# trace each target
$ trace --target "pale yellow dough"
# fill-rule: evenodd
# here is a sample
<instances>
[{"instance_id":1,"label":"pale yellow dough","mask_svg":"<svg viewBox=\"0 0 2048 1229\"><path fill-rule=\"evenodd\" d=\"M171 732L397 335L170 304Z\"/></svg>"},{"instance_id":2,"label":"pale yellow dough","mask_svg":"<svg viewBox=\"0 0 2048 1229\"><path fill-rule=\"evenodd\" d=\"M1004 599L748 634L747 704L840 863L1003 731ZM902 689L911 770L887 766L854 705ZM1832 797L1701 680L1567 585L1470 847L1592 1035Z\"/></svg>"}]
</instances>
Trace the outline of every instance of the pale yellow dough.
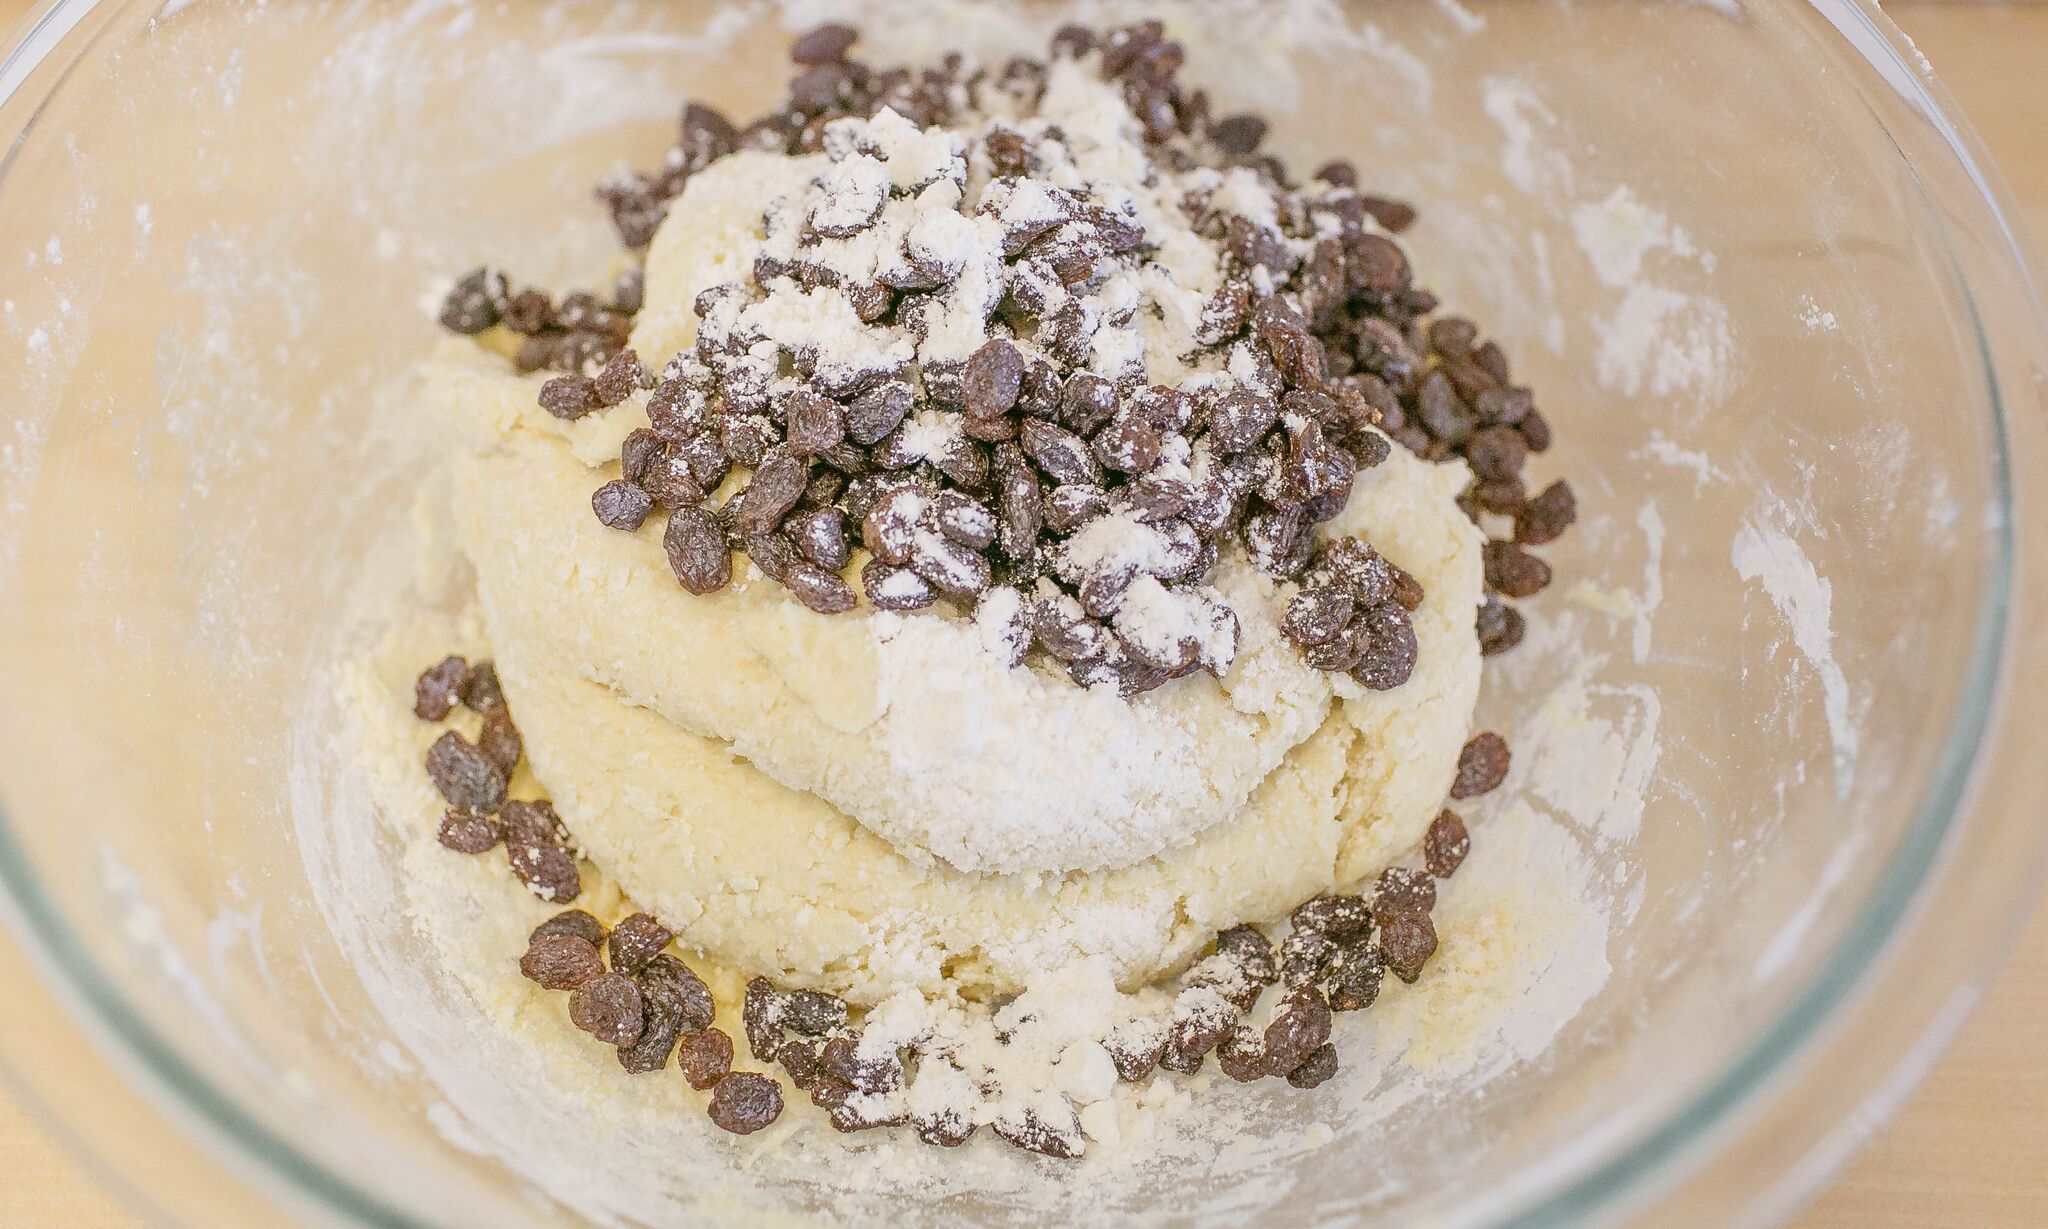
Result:
<instances>
[{"instance_id":1,"label":"pale yellow dough","mask_svg":"<svg viewBox=\"0 0 2048 1229\"><path fill-rule=\"evenodd\" d=\"M635 900L687 934L690 945L729 965L874 1001L907 984L933 994L1015 990L1038 970L1095 953L1112 959L1126 984L1144 981L1189 959L1222 927L1278 914L1306 897L1370 874L1416 843L1441 804L1470 723L1481 670L1472 617L1481 597L1480 534L1453 502L1468 477L1462 464L1429 465L1402 451L1360 477L1350 504L1324 531L1360 534L1422 582L1428 597L1414 620L1421 662L1408 684L1381 694L1305 669L1262 612L1250 615L1238 663L1224 679L1185 678L1132 704L976 655L971 689L920 668L937 652L953 663L972 623L938 614L816 616L742 563L739 584L705 598L681 590L664 562L658 516L637 535L603 529L587 503L626 432L647 421L637 402L566 425L534 409L536 384L468 343L448 342L426 371L429 409L461 425L455 488L461 546L475 565L484 624L535 771L593 860ZM685 197L654 245L642 331L652 360L685 343L695 289L738 273L717 263L758 215L742 167L700 211ZM1120 782L1110 804L1074 788L1075 773L1043 772L1043 752L1185 762L1189 779ZM1001 824L1052 815L1060 840L984 845L949 835L941 808L963 790ZM1036 741L1027 748L919 742L968 704ZM1221 582L1243 612L1281 609L1289 592L1239 566ZM1119 722L1118 746L1062 746L1077 730L1098 741L1103 721Z\"/></svg>"}]
</instances>

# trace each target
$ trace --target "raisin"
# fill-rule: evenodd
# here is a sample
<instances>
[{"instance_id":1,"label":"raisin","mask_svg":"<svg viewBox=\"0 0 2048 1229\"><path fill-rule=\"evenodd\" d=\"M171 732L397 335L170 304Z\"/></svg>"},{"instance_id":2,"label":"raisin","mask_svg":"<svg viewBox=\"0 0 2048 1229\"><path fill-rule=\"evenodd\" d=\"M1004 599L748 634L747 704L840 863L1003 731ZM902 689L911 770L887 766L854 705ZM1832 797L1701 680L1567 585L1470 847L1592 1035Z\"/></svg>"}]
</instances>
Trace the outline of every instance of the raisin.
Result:
<instances>
[{"instance_id":1,"label":"raisin","mask_svg":"<svg viewBox=\"0 0 2048 1229\"><path fill-rule=\"evenodd\" d=\"M428 750L425 757L426 772L443 797L454 806L484 814L495 813L505 801L507 783L505 774L483 751L454 731L446 731Z\"/></svg>"},{"instance_id":2,"label":"raisin","mask_svg":"<svg viewBox=\"0 0 2048 1229\"><path fill-rule=\"evenodd\" d=\"M1265 138L1268 126L1267 121L1258 116L1249 114L1235 114L1216 121L1210 128L1210 138L1226 153L1234 155L1247 155L1255 152Z\"/></svg>"},{"instance_id":3,"label":"raisin","mask_svg":"<svg viewBox=\"0 0 2048 1229\"><path fill-rule=\"evenodd\" d=\"M1434 907L1436 896L1435 883L1429 875L1404 867L1390 867L1383 870L1377 881L1370 903L1374 918L1383 928L1394 917L1404 913L1427 913Z\"/></svg>"},{"instance_id":4,"label":"raisin","mask_svg":"<svg viewBox=\"0 0 2048 1229\"><path fill-rule=\"evenodd\" d=\"M530 942L549 936L566 935L582 938L594 947L602 946L607 936L606 928L592 915L582 910L566 910L544 921L530 933Z\"/></svg>"},{"instance_id":5,"label":"raisin","mask_svg":"<svg viewBox=\"0 0 2048 1229\"><path fill-rule=\"evenodd\" d=\"M1325 966L1325 984L1328 1004L1333 1011L1342 1012L1366 1009L1375 1001L1381 985L1384 967L1379 950L1373 942L1362 940L1341 946L1332 953Z\"/></svg>"},{"instance_id":6,"label":"raisin","mask_svg":"<svg viewBox=\"0 0 2048 1229\"><path fill-rule=\"evenodd\" d=\"M847 1004L836 996L812 990L799 990L784 997L782 1011L782 1023L791 1029L809 1036L820 1036L845 1026L848 1020Z\"/></svg>"},{"instance_id":7,"label":"raisin","mask_svg":"<svg viewBox=\"0 0 2048 1229\"><path fill-rule=\"evenodd\" d=\"M1328 1041L1332 1025L1331 1010L1318 991L1305 987L1290 997L1265 1030L1262 1041L1266 1073L1277 1076L1287 1075L1313 1051Z\"/></svg>"},{"instance_id":8,"label":"raisin","mask_svg":"<svg viewBox=\"0 0 2048 1229\"><path fill-rule=\"evenodd\" d=\"M638 973L655 956L661 953L675 937L673 932L647 913L641 912L627 917L616 924L609 938L609 954L613 970L628 973Z\"/></svg>"},{"instance_id":9,"label":"raisin","mask_svg":"<svg viewBox=\"0 0 2048 1229\"><path fill-rule=\"evenodd\" d=\"M1507 743L1498 733L1486 731L1472 737L1461 750L1458 760L1456 774L1449 792L1452 799L1467 799L1480 796L1492 791L1504 781L1511 759Z\"/></svg>"},{"instance_id":10,"label":"raisin","mask_svg":"<svg viewBox=\"0 0 2048 1229\"><path fill-rule=\"evenodd\" d=\"M468 664L464 658L450 655L421 673L415 683L415 699L414 714L421 720L437 722L446 719L452 710L469 671Z\"/></svg>"},{"instance_id":11,"label":"raisin","mask_svg":"<svg viewBox=\"0 0 2048 1229\"><path fill-rule=\"evenodd\" d=\"M510 293L503 275L481 266L460 277L449 292L440 310L439 321L442 327L459 334L472 335L483 332L500 321Z\"/></svg>"},{"instance_id":12,"label":"raisin","mask_svg":"<svg viewBox=\"0 0 2048 1229\"><path fill-rule=\"evenodd\" d=\"M1371 927L1371 912L1363 897L1355 895L1321 895L1297 906L1290 916L1291 923L1298 928L1319 932L1335 940L1353 938Z\"/></svg>"},{"instance_id":13,"label":"raisin","mask_svg":"<svg viewBox=\"0 0 2048 1229\"><path fill-rule=\"evenodd\" d=\"M572 992L569 1007L572 1023L607 1044L621 1046L636 1040L644 1028L644 1009L639 989L632 979L620 973L605 973L585 981Z\"/></svg>"},{"instance_id":14,"label":"raisin","mask_svg":"<svg viewBox=\"0 0 2048 1229\"><path fill-rule=\"evenodd\" d=\"M1339 634L1350 622L1355 609L1355 602L1348 593L1336 588L1305 589L1292 600L1282 623L1282 632L1297 644L1308 646L1326 643Z\"/></svg>"},{"instance_id":15,"label":"raisin","mask_svg":"<svg viewBox=\"0 0 2048 1229\"><path fill-rule=\"evenodd\" d=\"M1260 1033L1248 1024L1240 1023L1233 1029L1232 1034L1219 1044L1216 1052L1219 1066L1226 1076L1238 1082L1252 1082L1267 1074L1265 1058Z\"/></svg>"},{"instance_id":16,"label":"raisin","mask_svg":"<svg viewBox=\"0 0 2048 1229\"><path fill-rule=\"evenodd\" d=\"M1477 613L1476 630L1483 656L1491 656L1505 652L1519 644L1525 633L1525 620L1519 611L1503 602L1496 596L1489 594Z\"/></svg>"},{"instance_id":17,"label":"raisin","mask_svg":"<svg viewBox=\"0 0 2048 1229\"><path fill-rule=\"evenodd\" d=\"M1291 1086L1302 1089L1313 1089L1335 1076L1338 1065L1337 1051L1333 1044L1325 1043L1310 1053L1296 1069L1287 1074L1287 1081Z\"/></svg>"},{"instance_id":18,"label":"raisin","mask_svg":"<svg viewBox=\"0 0 2048 1229\"><path fill-rule=\"evenodd\" d=\"M506 709L498 708L486 713L481 724L478 743L480 749L509 779L523 755L523 740Z\"/></svg>"},{"instance_id":19,"label":"raisin","mask_svg":"<svg viewBox=\"0 0 2048 1229\"><path fill-rule=\"evenodd\" d=\"M780 1084L766 1076L749 1072L733 1072L720 1079L714 1087L708 1112L711 1119L720 1128L737 1135L751 1134L772 1124L782 1112L783 1100Z\"/></svg>"},{"instance_id":20,"label":"raisin","mask_svg":"<svg viewBox=\"0 0 2048 1229\"><path fill-rule=\"evenodd\" d=\"M570 991L603 974L603 962L596 948L585 938L569 934L550 934L535 937L520 962L521 974L549 990Z\"/></svg>"},{"instance_id":21,"label":"raisin","mask_svg":"<svg viewBox=\"0 0 2048 1229\"><path fill-rule=\"evenodd\" d=\"M591 495L592 509L599 522L610 528L627 532L637 531L653 509L655 500L646 490L632 482L616 478L605 483Z\"/></svg>"},{"instance_id":22,"label":"raisin","mask_svg":"<svg viewBox=\"0 0 2048 1229\"><path fill-rule=\"evenodd\" d=\"M539 405L551 415L564 420L580 419L599 408L599 398L593 380L579 375L567 375L548 380L541 388L538 399Z\"/></svg>"},{"instance_id":23,"label":"raisin","mask_svg":"<svg viewBox=\"0 0 2048 1229\"><path fill-rule=\"evenodd\" d=\"M702 1091L718 1085L731 1072L734 1055L734 1043L725 1032L715 1028L705 1028L683 1033L677 1040L677 1054L679 1070L692 1088Z\"/></svg>"},{"instance_id":24,"label":"raisin","mask_svg":"<svg viewBox=\"0 0 2048 1229\"><path fill-rule=\"evenodd\" d=\"M1021 388L1025 365L1022 353L1009 340L994 338L982 345L967 361L962 380L962 396L966 414L978 418L993 418L1008 413L1017 401Z\"/></svg>"},{"instance_id":25,"label":"raisin","mask_svg":"<svg viewBox=\"0 0 2048 1229\"><path fill-rule=\"evenodd\" d=\"M465 676L460 693L463 704L474 712L483 715L506 706L502 688L493 662L486 660L474 664Z\"/></svg>"},{"instance_id":26,"label":"raisin","mask_svg":"<svg viewBox=\"0 0 2048 1229\"><path fill-rule=\"evenodd\" d=\"M782 1041L781 1017L783 997L766 978L756 977L749 981L745 991L742 1014L745 1035L754 1058L761 1062L773 1061Z\"/></svg>"},{"instance_id":27,"label":"raisin","mask_svg":"<svg viewBox=\"0 0 2048 1229\"><path fill-rule=\"evenodd\" d=\"M1550 584L1550 565L1512 542L1492 541L1486 545L1482 555L1487 569L1487 587L1505 598L1526 598Z\"/></svg>"},{"instance_id":28,"label":"raisin","mask_svg":"<svg viewBox=\"0 0 2048 1229\"><path fill-rule=\"evenodd\" d=\"M1452 811L1443 810L1432 822L1424 838L1424 854L1426 867L1433 876L1443 878L1451 876L1460 867L1470 850L1470 838L1463 820Z\"/></svg>"},{"instance_id":29,"label":"raisin","mask_svg":"<svg viewBox=\"0 0 2048 1229\"><path fill-rule=\"evenodd\" d=\"M675 509L668 521L664 536L664 548L671 568L684 588L694 594L704 595L725 587L731 580L731 552L724 535L708 513L699 507L688 506Z\"/></svg>"},{"instance_id":30,"label":"raisin","mask_svg":"<svg viewBox=\"0 0 2048 1229\"><path fill-rule=\"evenodd\" d=\"M638 980L644 998L662 1003L676 1014L682 1031L695 1031L709 1026L715 1015L715 1005L709 989L699 976L678 958L664 953L650 958L639 975Z\"/></svg>"},{"instance_id":31,"label":"raisin","mask_svg":"<svg viewBox=\"0 0 2048 1229\"><path fill-rule=\"evenodd\" d=\"M790 51L791 60L800 65L812 66L837 62L843 59L858 37L857 32L849 26L838 23L826 23L813 28L795 40Z\"/></svg>"},{"instance_id":32,"label":"raisin","mask_svg":"<svg viewBox=\"0 0 2048 1229\"><path fill-rule=\"evenodd\" d=\"M474 855L481 854L495 847L503 837L502 827L495 819L459 808L448 808L440 822L437 837L440 844L456 852Z\"/></svg>"},{"instance_id":33,"label":"raisin","mask_svg":"<svg viewBox=\"0 0 2048 1229\"><path fill-rule=\"evenodd\" d=\"M1516 516L1515 542L1527 546L1542 545L1553 541L1564 533L1576 520L1576 506L1574 494L1566 482L1559 479L1527 502Z\"/></svg>"},{"instance_id":34,"label":"raisin","mask_svg":"<svg viewBox=\"0 0 2048 1229\"><path fill-rule=\"evenodd\" d=\"M1404 982L1411 984L1417 981L1424 966L1437 949L1437 937L1432 920L1427 912L1404 912L1390 919L1382 927L1378 941L1379 948L1386 967Z\"/></svg>"}]
</instances>

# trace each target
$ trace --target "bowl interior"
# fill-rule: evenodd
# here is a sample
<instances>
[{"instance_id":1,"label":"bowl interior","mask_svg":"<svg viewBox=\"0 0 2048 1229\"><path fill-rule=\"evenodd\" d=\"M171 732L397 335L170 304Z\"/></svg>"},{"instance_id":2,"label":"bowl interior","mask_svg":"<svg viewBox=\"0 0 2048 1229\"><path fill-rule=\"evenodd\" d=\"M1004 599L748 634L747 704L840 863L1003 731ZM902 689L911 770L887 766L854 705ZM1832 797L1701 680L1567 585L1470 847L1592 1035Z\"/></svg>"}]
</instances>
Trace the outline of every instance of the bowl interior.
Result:
<instances>
[{"instance_id":1,"label":"bowl interior","mask_svg":"<svg viewBox=\"0 0 2048 1229\"><path fill-rule=\"evenodd\" d=\"M380 612L460 588L460 575L403 548L436 459L408 429L407 371L435 338L423 304L449 274L509 254L519 277L565 287L605 264L614 243L588 188L609 167L657 158L683 96L757 110L780 88L784 29L849 5L513 4L502 6L102 4L5 108L25 135L0 177L0 339L21 375L0 442L0 792L9 880L35 925L117 1028L157 1039L173 1079L210 1092L256 1150L310 1162L323 1198L425 1223L564 1224L776 1219L828 1208L855 1220L1168 1220L1255 1210L1276 1226L1365 1212L1391 1223L1504 1217L1676 1113L1778 1021L1935 814L1952 735L1981 711L1985 627L2001 584L2002 450L1971 300L1933 202L1874 105L1868 70L1802 6L1693 4L1216 6L1174 22L1221 107L1257 106L1302 170L1337 153L1422 211L1409 243L1423 281L1503 342L1560 440L1534 472L1571 479L1583 511L1524 645L1491 670L1480 717L1518 749L1511 785L1475 809L1474 890L1454 880L1438 977L1344 1023L1361 1058L1317 1095L1229 1086L1155 1147L1069 1172L986 1151L950 1167L818 1133L738 1156L666 1085L594 1108L587 1092L610 1065L548 1070L435 971L446 938L418 917L396 849L430 817L380 808L334 735L333 665L375 639ZM870 54L1038 48L1062 7L918 4L876 23ZM819 1154L867 1153L829 1172Z\"/></svg>"}]
</instances>

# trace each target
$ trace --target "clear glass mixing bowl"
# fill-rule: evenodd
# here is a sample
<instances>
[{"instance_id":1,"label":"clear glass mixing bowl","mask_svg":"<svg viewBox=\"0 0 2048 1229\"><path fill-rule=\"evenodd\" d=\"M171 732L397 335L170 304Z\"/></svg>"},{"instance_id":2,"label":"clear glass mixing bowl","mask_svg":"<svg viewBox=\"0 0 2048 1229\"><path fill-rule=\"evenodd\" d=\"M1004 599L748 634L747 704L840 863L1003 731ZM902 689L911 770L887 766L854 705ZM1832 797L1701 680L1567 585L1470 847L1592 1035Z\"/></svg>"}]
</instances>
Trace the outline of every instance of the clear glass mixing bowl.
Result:
<instances>
[{"instance_id":1,"label":"clear glass mixing bowl","mask_svg":"<svg viewBox=\"0 0 2048 1229\"><path fill-rule=\"evenodd\" d=\"M1523 803L1560 824L1597 876L1606 931L1535 986L1586 985L1536 1036L1504 1030L1467 1075L1385 1114L1337 1113L1331 1139L1246 1162L1180 1150L1114 1182L1052 1167L1032 1194L924 1205L755 1165L730 1188L676 1172L558 1206L552 1180L622 1141L575 1139L563 1107L449 1080L451 1062L514 1072L522 1056L425 970L407 922L327 890L337 873L388 879L376 831L301 715L350 634L341 613L391 565L376 550L435 471L390 424L410 365L434 339L420 304L434 277L513 252L521 275L565 285L602 261L611 241L587 186L616 161L649 162L686 94L747 110L780 88L782 33L847 5L77 2L47 3L9 39L0 73L0 348L17 374L0 435L0 858L9 922L54 991L176 1128L301 1215L346 1224L449 1226L789 1219L1189 1222L1258 1212L1262 1223L1747 1223L1775 1218L1833 1169L1921 1072L1973 999L2040 867L2048 764L2025 732L2027 697L2048 687L2048 655L2022 633L2048 625L2041 307L1993 175L1913 50L1873 6L1842 0L1673 3L1165 5L1218 94L1284 115L1284 151L1352 153L1370 181L1422 207L1412 249L1430 284L1501 337L1552 419L1587 517L1554 557L1565 582L1536 605L1537 633L1491 680L1482 716L1538 750L1479 819ZM198 1168L126 1089L65 1060L61 1023L22 1010L0 1034L21 1083L154 1207L193 1224L275 1223L261 1204L192 1186ZM1055 6L878 5L877 39L912 54L964 41L1004 49ZM1303 1121L1287 1093L1235 1092L1250 1135L1272 1139ZM1355 1111L1384 1091L1355 1077L1323 1091Z\"/></svg>"}]
</instances>

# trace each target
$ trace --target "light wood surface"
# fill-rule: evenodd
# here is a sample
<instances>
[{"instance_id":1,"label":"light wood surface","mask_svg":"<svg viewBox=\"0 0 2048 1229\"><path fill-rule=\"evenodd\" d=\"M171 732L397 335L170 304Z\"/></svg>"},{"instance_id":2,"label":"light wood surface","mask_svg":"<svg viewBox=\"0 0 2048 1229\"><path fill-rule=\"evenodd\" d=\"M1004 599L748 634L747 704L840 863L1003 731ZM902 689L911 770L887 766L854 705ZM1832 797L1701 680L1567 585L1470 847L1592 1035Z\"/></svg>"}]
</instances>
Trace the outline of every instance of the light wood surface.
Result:
<instances>
[{"instance_id":1,"label":"light wood surface","mask_svg":"<svg viewBox=\"0 0 2048 1229\"><path fill-rule=\"evenodd\" d=\"M2048 1045L2042 1045L2041 1020L2048 1015L2048 908L2042 908L1997 984L1948 1053L1898 1116L1795 1224L1798 1229L1929 1229L1954 1226L1995 1229L2048 1226ZM2048 42L2048 5L1894 4L1888 10L1931 60L1990 149L2024 208L2038 243L2048 248ZM28 1229L140 1229L141 1222L122 1209L87 1169L50 1139L0 1084L0 1226ZM12 23L28 6L27 0L0 0L0 27Z\"/></svg>"}]
</instances>

